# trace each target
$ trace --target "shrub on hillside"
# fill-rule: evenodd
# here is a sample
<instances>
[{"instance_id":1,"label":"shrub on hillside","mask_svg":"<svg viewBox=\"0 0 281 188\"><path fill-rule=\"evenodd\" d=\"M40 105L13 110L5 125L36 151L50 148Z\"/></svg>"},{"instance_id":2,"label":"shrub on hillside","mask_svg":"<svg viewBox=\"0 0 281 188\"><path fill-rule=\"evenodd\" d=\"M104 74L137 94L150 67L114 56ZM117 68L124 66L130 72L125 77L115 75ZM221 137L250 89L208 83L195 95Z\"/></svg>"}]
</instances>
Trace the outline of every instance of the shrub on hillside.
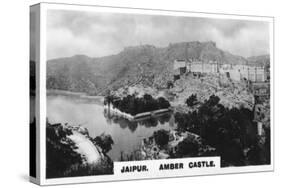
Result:
<instances>
[{"instance_id":1,"label":"shrub on hillside","mask_svg":"<svg viewBox=\"0 0 281 188\"><path fill-rule=\"evenodd\" d=\"M195 140L189 137L186 138L178 144L177 148L176 153L177 156L182 157L187 155L192 156L196 156L198 154L199 146L198 142Z\"/></svg>"},{"instance_id":2,"label":"shrub on hillside","mask_svg":"<svg viewBox=\"0 0 281 188\"><path fill-rule=\"evenodd\" d=\"M153 134L154 139L157 145L161 147L162 147L168 144L169 140L169 132L163 129L157 131L156 130Z\"/></svg>"},{"instance_id":3,"label":"shrub on hillside","mask_svg":"<svg viewBox=\"0 0 281 188\"><path fill-rule=\"evenodd\" d=\"M100 135L93 139L94 143L100 147L102 149L103 153L107 153L108 152L112 149L112 144L113 146L114 142L111 136L112 135L107 135L103 133L103 134Z\"/></svg>"},{"instance_id":4,"label":"shrub on hillside","mask_svg":"<svg viewBox=\"0 0 281 188\"><path fill-rule=\"evenodd\" d=\"M197 104L198 104L197 95L195 94L191 94L193 95L189 96L189 98L187 98L185 103L189 106L191 107Z\"/></svg>"}]
</instances>

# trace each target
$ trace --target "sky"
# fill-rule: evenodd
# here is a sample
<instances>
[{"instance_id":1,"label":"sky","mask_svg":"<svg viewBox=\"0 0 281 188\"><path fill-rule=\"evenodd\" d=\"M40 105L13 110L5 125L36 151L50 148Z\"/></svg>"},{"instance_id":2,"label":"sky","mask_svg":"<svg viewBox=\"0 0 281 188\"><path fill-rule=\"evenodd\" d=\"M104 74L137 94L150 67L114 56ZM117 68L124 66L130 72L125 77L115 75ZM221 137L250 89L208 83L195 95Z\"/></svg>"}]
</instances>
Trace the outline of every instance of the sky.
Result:
<instances>
[{"instance_id":1,"label":"sky","mask_svg":"<svg viewBox=\"0 0 281 188\"><path fill-rule=\"evenodd\" d=\"M86 55L90 57L98 57L116 54L123 50L126 46L134 46L144 44L149 44L158 47L163 47L167 46L171 43L194 41L206 42L204 41L212 41L216 42L217 47L228 52L245 57L261 55L269 53L269 26L268 22L222 19L187 17L149 15L140 15L132 14L83 12L70 10L49 10L47 16L47 59L51 59L63 57L68 57L80 54Z\"/></svg>"}]
</instances>

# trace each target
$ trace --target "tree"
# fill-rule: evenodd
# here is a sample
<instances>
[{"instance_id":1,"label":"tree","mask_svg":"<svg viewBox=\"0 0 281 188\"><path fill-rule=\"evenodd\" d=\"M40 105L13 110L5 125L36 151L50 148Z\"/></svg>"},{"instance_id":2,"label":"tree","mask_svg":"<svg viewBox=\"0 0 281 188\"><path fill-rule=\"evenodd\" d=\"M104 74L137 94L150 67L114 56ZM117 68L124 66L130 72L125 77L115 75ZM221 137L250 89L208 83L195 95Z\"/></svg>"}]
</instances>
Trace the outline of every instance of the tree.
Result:
<instances>
[{"instance_id":1,"label":"tree","mask_svg":"<svg viewBox=\"0 0 281 188\"><path fill-rule=\"evenodd\" d=\"M190 97L186 99L186 104L191 107L197 104L198 104L197 95L195 94L190 95L192 96L188 96Z\"/></svg>"},{"instance_id":2,"label":"tree","mask_svg":"<svg viewBox=\"0 0 281 188\"><path fill-rule=\"evenodd\" d=\"M77 164L82 164L82 158L80 154L75 151L76 147L75 143L67 137L68 135L72 134L71 130L67 129L64 129L61 124L53 125L52 125L47 122L46 131L46 163L47 161L46 168L46 177L49 178L54 178L62 177L64 176L64 172L72 165Z\"/></svg>"},{"instance_id":3,"label":"tree","mask_svg":"<svg viewBox=\"0 0 281 188\"><path fill-rule=\"evenodd\" d=\"M177 128L179 132L189 131L200 135L205 142L209 145L215 148L218 153L221 157L223 162L222 165L233 165L237 166L245 164L245 157L243 153L245 148L251 148L249 156L250 163L254 164L259 163L255 157L258 150L253 141L255 134L253 131L248 131L254 128L253 113L251 110L244 108L236 108L228 109L219 103L220 98L212 94L209 99L199 106L198 110L191 113L175 113L175 120L178 126ZM180 143L180 155L186 154L184 148L190 150L197 149L192 144L186 142ZM267 143L266 148L270 148L270 144ZM266 158L270 158L268 153Z\"/></svg>"},{"instance_id":4,"label":"tree","mask_svg":"<svg viewBox=\"0 0 281 188\"><path fill-rule=\"evenodd\" d=\"M108 152L112 149L112 144L113 146L114 142L111 136L109 135L107 135L105 133L101 134L100 136L98 136L92 140L95 142L96 146L97 145L102 149L103 153L107 153Z\"/></svg>"},{"instance_id":5,"label":"tree","mask_svg":"<svg viewBox=\"0 0 281 188\"><path fill-rule=\"evenodd\" d=\"M186 138L177 145L176 155L180 157L186 156L187 155L194 156L198 154L199 149L199 145L195 139L190 137L188 137Z\"/></svg>"},{"instance_id":6,"label":"tree","mask_svg":"<svg viewBox=\"0 0 281 188\"><path fill-rule=\"evenodd\" d=\"M167 88L169 89L174 87L174 85L172 81L168 81L167 84Z\"/></svg>"},{"instance_id":7,"label":"tree","mask_svg":"<svg viewBox=\"0 0 281 188\"><path fill-rule=\"evenodd\" d=\"M220 100L220 98L218 96L212 95L208 98L210 99L205 103L210 106L214 106L218 104Z\"/></svg>"},{"instance_id":8,"label":"tree","mask_svg":"<svg viewBox=\"0 0 281 188\"><path fill-rule=\"evenodd\" d=\"M131 115L135 115L139 113L148 112L156 110L170 107L170 103L165 98L161 97L154 99L151 95L147 94L146 94L142 97L141 98L137 97L133 94L134 95L128 95L119 100L113 100L115 99L110 96L107 96L105 99L105 103L106 105L108 101L112 101L113 107L118 108L120 111L131 114Z\"/></svg>"},{"instance_id":9,"label":"tree","mask_svg":"<svg viewBox=\"0 0 281 188\"><path fill-rule=\"evenodd\" d=\"M162 147L168 144L169 140L169 132L163 129L157 131L156 130L153 134L154 139L157 145L161 147Z\"/></svg>"},{"instance_id":10,"label":"tree","mask_svg":"<svg viewBox=\"0 0 281 188\"><path fill-rule=\"evenodd\" d=\"M163 109L168 108L170 107L170 103L163 97L159 97L157 100L158 105L159 109Z\"/></svg>"}]
</instances>

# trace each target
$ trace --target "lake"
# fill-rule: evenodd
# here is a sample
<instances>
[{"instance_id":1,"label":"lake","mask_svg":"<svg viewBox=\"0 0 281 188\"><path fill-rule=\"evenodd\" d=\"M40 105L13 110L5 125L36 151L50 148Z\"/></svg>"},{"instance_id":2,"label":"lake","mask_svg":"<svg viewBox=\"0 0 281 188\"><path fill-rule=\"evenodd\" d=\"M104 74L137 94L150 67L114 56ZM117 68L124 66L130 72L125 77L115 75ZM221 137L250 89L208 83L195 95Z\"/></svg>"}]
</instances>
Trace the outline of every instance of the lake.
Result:
<instances>
[{"instance_id":1,"label":"lake","mask_svg":"<svg viewBox=\"0 0 281 188\"><path fill-rule=\"evenodd\" d=\"M114 142L112 149L108 154L113 161L119 161L120 159L121 152L129 153L139 148L142 139L151 136L154 131L161 129L169 130L175 128L174 117L170 113L156 118L152 118L136 122L129 121L123 118L114 116L104 110L102 97L88 97L77 95L53 95L49 94L47 98L47 118L50 123L67 123L71 125L81 125L87 128L91 137L95 138L103 133L111 135Z\"/></svg>"}]
</instances>

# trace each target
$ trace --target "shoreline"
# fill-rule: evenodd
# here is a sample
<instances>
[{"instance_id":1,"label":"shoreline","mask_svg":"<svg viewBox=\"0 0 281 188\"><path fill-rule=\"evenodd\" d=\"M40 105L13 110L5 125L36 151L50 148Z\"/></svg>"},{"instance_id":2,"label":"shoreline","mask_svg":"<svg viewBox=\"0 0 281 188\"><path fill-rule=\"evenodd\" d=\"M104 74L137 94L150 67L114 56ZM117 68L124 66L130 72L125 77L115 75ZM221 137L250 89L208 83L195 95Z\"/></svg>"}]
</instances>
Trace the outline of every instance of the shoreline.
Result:
<instances>
[{"instance_id":1,"label":"shoreline","mask_svg":"<svg viewBox=\"0 0 281 188\"><path fill-rule=\"evenodd\" d=\"M111 105L104 105L104 109L108 110L112 112L114 113L112 114L118 115L132 121L135 121L152 117L156 117L167 113L172 111L171 107L169 108L161 109L148 112L139 113L135 115L133 115L123 112L116 108L115 108Z\"/></svg>"},{"instance_id":2,"label":"shoreline","mask_svg":"<svg viewBox=\"0 0 281 188\"><path fill-rule=\"evenodd\" d=\"M98 100L103 103L104 99L104 96L93 96L86 94L88 93L78 92L74 92L66 90L60 90L52 89L48 89L47 92L47 96L55 96L59 95L64 96L75 97L88 100Z\"/></svg>"},{"instance_id":3,"label":"shoreline","mask_svg":"<svg viewBox=\"0 0 281 188\"><path fill-rule=\"evenodd\" d=\"M85 156L85 161L86 159L87 164L97 164L101 158L101 154L98 149L97 146L92 143L86 136L82 134L78 131L73 130L73 134L67 137L69 138L75 143L77 147L76 151L82 155Z\"/></svg>"}]
</instances>

